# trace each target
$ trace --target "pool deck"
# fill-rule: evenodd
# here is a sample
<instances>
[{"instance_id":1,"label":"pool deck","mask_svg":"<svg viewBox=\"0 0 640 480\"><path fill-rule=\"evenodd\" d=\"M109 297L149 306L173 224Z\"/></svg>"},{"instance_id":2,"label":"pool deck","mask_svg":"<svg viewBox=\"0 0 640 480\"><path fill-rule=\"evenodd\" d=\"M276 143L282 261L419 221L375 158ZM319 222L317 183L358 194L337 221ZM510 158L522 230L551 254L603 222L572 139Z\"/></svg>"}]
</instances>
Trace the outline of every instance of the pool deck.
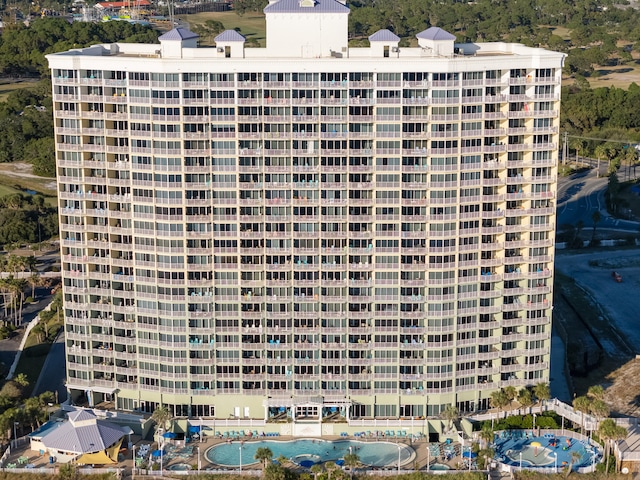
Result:
<instances>
[{"instance_id":1,"label":"pool deck","mask_svg":"<svg viewBox=\"0 0 640 480\"><path fill-rule=\"evenodd\" d=\"M432 465L434 463L445 464L453 470L464 460L459 456L453 457L448 461L442 458L437 458L427 453L428 444L425 440L413 441L406 439L385 439L345 437L341 436L324 436L321 440L332 441L350 440L368 443L375 442L382 442L406 445L412 448L415 453L410 459L401 464L401 469L410 470L418 469L425 470L428 457ZM193 447L193 454L188 457L182 457L163 461L163 470L176 464L186 464L194 466L198 464L198 448L199 446L200 464L202 470L237 470L237 468L221 467L210 462L206 457L206 453L211 447L229 442L229 440L205 435L201 442L193 441L186 444ZM50 467L48 456L30 450L28 443L23 443L13 450L4 464L14 464L18 467L23 466L17 461L21 457L27 457L27 463L32 465L34 469ZM121 453L124 458L116 465L104 467L123 468L129 470L133 467L132 454L131 450L124 448ZM141 445L150 444L150 450L157 449L157 443L142 440L136 435L131 435L131 440L137 453ZM267 440L276 441L289 441L301 439L301 437L285 436L271 437ZM260 470L261 466L257 463L243 465L243 470ZM266 440L267 438L261 437L259 438L247 438L243 440L234 440L230 442L238 444L242 441L249 442L253 440ZM185 446L184 441L168 441L178 450ZM377 468L390 470L397 469L397 464L392 464L387 467ZM305 471L305 469L296 465L287 465L287 467ZM57 467L61 464L53 464Z\"/></svg>"},{"instance_id":2,"label":"pool deck","mask_svg":"<svg viewBox=\"0 0 640 480\"><path fill-rule=\"evenodd\" d=\"M320 440L329 441L342 441L346 440L359 441L364 443L381 442L405 445L412 448L414 452L410 459L401 464L401 469L407 469L412 470L416 467L421 470L426 468L427 459L432 463L444 464L453 469L464 460L459 456L453 457L449 462L442 458L437 459L426 452L428 443L424 440L416 441L410 441L407 439L389 439L361 438L337 436L323 436ZM205 436L204 440L201 444L201 464L203 469L219 469L220 467L210 462L206 457L206 451L210 448L220 444L229 443L229 439L222 439ZM263 437L243 440L233 440L232 443L238 444L242 441L249 442L253 440L267 440L276 442L280 441L284 442L287 441L300 440L302 437L284 436L266 438ZM243 465L243 469L262 469L258 463ZM398 464L395 464L385 467L389 469L396 469ZM228 467L222 467L227 469L236 470ZM294 467L304 470L302 467Z\"/></svg>"}]
</instances>

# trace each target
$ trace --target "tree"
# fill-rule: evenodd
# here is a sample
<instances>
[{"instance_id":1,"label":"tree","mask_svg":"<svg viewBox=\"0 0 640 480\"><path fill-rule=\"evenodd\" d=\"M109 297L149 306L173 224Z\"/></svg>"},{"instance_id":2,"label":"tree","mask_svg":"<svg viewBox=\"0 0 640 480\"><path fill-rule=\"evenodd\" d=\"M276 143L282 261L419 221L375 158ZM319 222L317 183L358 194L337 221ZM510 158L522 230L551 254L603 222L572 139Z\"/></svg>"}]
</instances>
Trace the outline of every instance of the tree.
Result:
<instances>
[{"instance_id":1,"label":"tree","mask_svg":"<svg viewBox=\"0 0 640 480\"><path fill-rule=\"evenodd\" d=\"M518 393L517 400L520 405L526 409L527 408L532 406L533 404L533 400L532 395L530 390L526 388L522 388Z\"/></svg>"},{"instance_id":2,"label":"tree","mask_svg":"<svg viewBox=\"0 0 640 480\"><path fill-rule=\"evenodd\" d=\"M42 324L44 323L40 321L33 327L32 332L33 334L37 336L38 342L41 343L46 339L46 327Z\"/></svg>"},{"instance_id":3,"label":"tree","mask_svg":"<svg viewBox=\"0 0 640 480\"><path fill-rule=\"evenodd\" d=\"M509 401L509 404L514 401L517 395L517 391L515 387L513 386L508 386L504 388L504 392L506 396Z\"/></svg>"},{"instance_id":4,"label":"tree","mask_svg":"<svg viewBox=\"0 0 640 480\"><path fill-rule=\"evenodd\" d=\"M162 405L157 407L152 414L151 419L156 422L159 428L165 429L167 423L172 419L172 415L170 411L167 406Z\"/></svg>"},{"instance_id":5,"label":"tree","mask_svg":"<svg viewBox=\"0 0 640 480\"><path fill-rule=\"evenodd\" d=\"M628 179L630 178L630 171L633 166L634 169L634 177L635 175L635 166L637 162L638 156L637 152L635 148L631 146L627 146L621 159L621 163L625 166L625 178Z\"/></svg>"},{"instance_id":6,"label":"tree","mask_svg":"<svg viewBox=\"0 0 640 480\"><path fill-rule=\"evenodd\" d=\"M332 475L338 468L338 466L332 461L328 462L325 462L324 465L325 469L327 472L328 476L327 480L331 480L332 476Z\"/></svg>"},{"instance_id":7,"label":"tree","mask_svg":"<svg viewBox=\"0 0 640 480\"><path fill-rule=\"evenodd\" d=\"M588 397L595 400L603 400L605 395L605 391L602 385L592 385L594 386L590 386L587 393L587 397Z\"/></svg>"},{"instance_id":8,"label":"tree","mask_svg":"<svg viewBox=\"0 0 640 480\"><path fill-rule=\"evenodd\" d=\"M541 382L535 385L533 389L533 393L536 399L541 402L540 413L542 413L542 409L545 402L549 400L551 396L550 388L548 383Z\"/></svg>"},{"instance_id":9,"label":"tree","mask_svg":"<svg viewBox=\"0 0 640 480\"><path fill-rule=\"evenodd\" d=\"M273 453L271 449L267 447L259 447L256 451L254 458L258 461L262 463L265 469L267 465L271 461L273 457Z\"/></svg>"},{"instance_id":10,"label":"tree","mask_svg":"<svg viewBox=\"0 0 640 480\"><path fill-rule=\"evenodd\" d=\"M579 161L579 157L580 153L584 147L584 143L582 139L574 137L569 142L569 148L575 149L576 151L576 163L580 162Z\"/></svg>"},{"instance_id":11,"label":"tree","mask_svg":"<svg viewBox=\"0 0 640 480\"><path fill-rule=\"evenodd\" d=\"M81 477L75 465L70 463L67 463L60 466L58 476L58 480L77 480Z\"/></svg>"},{"instance_id":12,"label":"tree","mask_svg":"<svg viewBox=\"0 0 640 480\"><path fill-rule=\"evenodd\" d=\"M280 465L272 463L265 466L263 476L264 480L285 480L286 476L286 472L284 468Z\"/></svg>"},{"instance_id":13,"label":"tree","mask_svg":"<svg viewBox=\"0 0 640 480\"><path fill-rule=\"evenodd\" d=\"M620 187L617 175L615 171L610 173L608 181L607 194L608 194L610 209L615 213L617 209L619 199Z\"/></svg>"},{"instance_id":14,"label":"tree","mask_svg":"<svg viewBox=\"0 0 640 480\"><path fill-rule=\"evenodd\" d=\"M360 463L360 459L358 455L354 453L349 453L345 455L344 454L343 460L344 458L344 465L349 468L350 476L350 478L353 478L353 471Z\"/></svg>"},{"instance_id":15,"label":"tree","mask_svg":"<svg viewBox=\"0 0 640 480\"><path fill-rule=\"evenodd\" d=\"M510 403L510 401L503 388L499 390L492 392L490 395L490 403L493 408L497 408L500 411Z\"/></svg>"},{"instance_id":16,"label":"tree","mask_svg":"<svg viewBox=\"0 0 640 480\"><path fill-rule=\"evenodd\" d=\"M315 464L311 466L310 470L313 475L314 480L318 480L318 475L322 473L323 471L323 469L322 464L315 463Z\"/></svg>"},{"instance_id":17,"label":"tree","mask_svg":"<svg viewBox=\"0 0 640 480\"><path fill-rule=\"evenodd\" d=\"M592 213L593 228L592 233L591 243L592 247L594 245L596 234L596 229L597 225L601 220L601 216L600 212L597 210Z\"/></svg>"},{"instance_id":18,"label":"tree","mask_svg":"<svg viewBox=\"0 0 640 480\"><path fill-rule=\"evenodd\" d=\"M495 449L487 447L482 449L478 451L478 458L482 460L482 464L479 464L478 467L481 471L482 470L486 469L491 460L495 455Z\"/></svg>"},{"instance_id":19,"label":"tree","mask_svg":"<svg viewBox=\"0 0 640 480\"><path fill-rule=\"evenodd\" d=\"M24 388L28 386L29 385L29 381L27 375L23 373L19 373L14 379L15 383L21 387Z\"/></svg>"},{"instance_id":20,"label":"tree","mask_svg":"<svg viewBox=\"0 0 640 480\"><path fill-rule=\"evenodd\" d=\"M27 281L31 287L31 297L35 299L35 288L42 285L43 283L43 279L40 274L41 273L36 272L32 272L32 273L27 280Z\"/></svg>"},{"instance_id":21,"label":"tree","mask_svg":"<svg viewBox=\"0 0 640 480\"><path fill-rule=\"evenodd\" d=\"M447 405L441 414L443 419L445 419L448 423L447 429L450 430L455 422L459 419L459 412L458 408L453 405Z\"/></svg>"},{"instance_id":22,"label":"tree","mask_svg":"<svg viewBox=\"0 0 640 480\"><path fill-rule=\"evenodd\" d=\"M599 177L600 167L600 160L603 158L607 158L607 148L604 144L600 144L595 147L594 154L596 155L597 161L597 177Z\"/></svg>"},{"instance_id":23,"label":"tree","mask_svg":"<svg viewBox=\"0 0 640 480\"><path fill-rule=\"evenodd\" d=\"M600 422L598 429L598 436L605 441L605 448L606 466L605 471L608 475L610 452L612 446L612 442L616 442L625 438L628 434L627 429L621 426L618 426L613 419L608 418Z\"/></svg>"},{"instance_id":24,"label":"tree","mask_svg":"<svg viewBox=\"0 0 640 480\"><path fill-rule=\"evenodd\" d=\"M589 408L589 412L598 419L606 418L610 413L610 408L603 400L597 399L592 400Z\"/></svg>"},{"instance_id":25,"label":"tree","mask_svg":"<svg viewBox=\"0 0 640 480\"><path fill-rule=\"evenodd\" d=\"M569 464L565 473L565 478L569 476L573 469L573 467L574 463L580 460L581 456L580 452L575 451L571 451L571 459Z\"/></svg>"},{"instance_id":26,"label":"tree","mask_svg":"<svg viewBox=\"0 0 640 480\"><path fill-rule=\"evenodd\" d=\"M493 442L494 438L494 432L490 424L486 423L487 424L484 424L479 434L480 439L484 441L485 448Z\"/></svg>"},{"instance_id":27,"label":"tree","mask_svg":"<svg viewBox=\"0 0 640 480\"><path fill-rule=\"evenodd\" d=\"M579 396L573 400L573 406L575 410L581 412L581 432L584 433L584 417L585 413L589 413L591 405L591 402L589 398L585 396Z\"/></svg>"}]
</instances>

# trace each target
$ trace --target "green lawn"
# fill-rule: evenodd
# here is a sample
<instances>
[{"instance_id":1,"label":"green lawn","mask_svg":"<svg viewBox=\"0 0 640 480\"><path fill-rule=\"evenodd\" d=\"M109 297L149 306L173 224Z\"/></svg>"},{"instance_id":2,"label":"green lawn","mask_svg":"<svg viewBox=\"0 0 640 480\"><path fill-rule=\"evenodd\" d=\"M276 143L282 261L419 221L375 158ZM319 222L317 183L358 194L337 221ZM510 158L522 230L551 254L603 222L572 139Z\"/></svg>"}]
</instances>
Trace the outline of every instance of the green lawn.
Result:
<instances>
[{"instance_id":1,"label":"green lawn","mask_svg":"<svg viewBox=\"0 0 640 480\"><path fill-rule=\"evenodd\" d=\"M0 84L0 102L6 101L10 93L16 90L25 88L32 87L36 84L36 82L28 81L18 81L10 83L4 83Z\"/></svg>"},{"instance_id":2,"label":"green lawn","mask_svg":"<svg viewBox=\"0 0 640 480\"><path fill-rule=\"evenodd\" d=\"M205 12L193 14L179 15L180 20L189 23L190 25L199 24L203 24L208 20L216 20L221 22L227 30L239 29L239 32L249 40L257 41L261 47L265 47L266 31L266 26L264 14L251 12L240 17L235 11L228 11L226 12ZM206 46L214 46L213 38L201 38L200 44Z\"/></svg>"},{"instance_id":3,"label":"green lawn","mask_svg":"<svg viewBox=\"0 0 640 480\"><path fill-rule=\"evenodd\" d=\"M55 178L49 178L37 177L26 175L18 175L15 173L21 170L15 164L9 163L0 163L0 196L9 195L17 193L25 194L25 190L31 190L37 192L45 197L45 203L50 206L57 206L57 192L55 186Z\"/></svg>"}]
</instances>

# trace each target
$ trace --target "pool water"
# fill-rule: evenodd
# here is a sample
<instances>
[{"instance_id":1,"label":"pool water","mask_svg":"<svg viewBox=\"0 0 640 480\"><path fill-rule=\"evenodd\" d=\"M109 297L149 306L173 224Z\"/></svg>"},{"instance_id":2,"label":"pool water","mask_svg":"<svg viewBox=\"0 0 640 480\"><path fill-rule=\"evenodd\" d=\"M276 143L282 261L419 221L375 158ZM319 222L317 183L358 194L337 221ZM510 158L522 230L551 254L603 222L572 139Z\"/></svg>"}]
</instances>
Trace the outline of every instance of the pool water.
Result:
<instances>
[{"instance_id":1,"label":"pool water","mask_svg":"<svg viewBox=\"0 0 640 480\"><path fill-rule=\"evenodd\" d=\"M528 467L532 466L536 467L549 466L554 463L555 459L550 449L543 447L535 447L530 445L526 445L520 451L510 451L506 452L506 456L513 462L517 462L519 465L520 459L520 453L522 453L522 465Z\"/></svg>"},{"instance_id":2,"label":"pool water","mask_svg":"<svg viewBox=\"0 0 640 480\"><path fill-rule=\"evenodd\" d=\"M522 466L526 468L547 467L556 467L561 468L571 463L572 452L578 452L581 458L573 463L574 468L590 465L593 461L594 453L598 458L599 452L589 445L587 440L581 440L560 436L555 437L548 435L544 437L522 436L522 432L500 432L495 441L495 458L500 462L514 466L519 466L522 457Z\"/></svg>"},{"instance_id":3,"label":"pool water","mask_svg":"<svg viewBox=\"0 0 640 480\"><path fill-rule=\"evenodd\" d=\"M177 463L179 464L174 464L169 466L166 470L175 471L186 471L191 469L191 468L188 464L182 463Z\"/></svg>"},{"instance_id":4,"label":"pool water","mask_svg":"<svg viewBox=\"0 0 640 480\"><path fill-rule=\"evenodd\" d=\"M435 464L431 464L428 470L437 471L451 470L449 466L444 464L434 463Z\"/></svg>"},{"instance_id":5,"label":"pool water","mask_svg":"<svg viewBox=\"0 0 640 480\"><path fill-rule=\"evenodd\" d=\"M387 442L364 442L348 440L340 440L334 441L302 439L301 440L285 441L262 440L258 441L247 441L242 445L238 442L221 444L213 447L206 452L206 458L212 463L223 466L236 467L240 465L240 460L245 465L257 463L254 457L258 448L268 447L272 452L274 460L281 456L294 461L311 460L315 463L340 460L351 451L358 456L362 464L376 467L397 466L399 457L401 466L411 461L415 455L414 450L405 445L398 445Z\"/></svg>"}]
</instances>

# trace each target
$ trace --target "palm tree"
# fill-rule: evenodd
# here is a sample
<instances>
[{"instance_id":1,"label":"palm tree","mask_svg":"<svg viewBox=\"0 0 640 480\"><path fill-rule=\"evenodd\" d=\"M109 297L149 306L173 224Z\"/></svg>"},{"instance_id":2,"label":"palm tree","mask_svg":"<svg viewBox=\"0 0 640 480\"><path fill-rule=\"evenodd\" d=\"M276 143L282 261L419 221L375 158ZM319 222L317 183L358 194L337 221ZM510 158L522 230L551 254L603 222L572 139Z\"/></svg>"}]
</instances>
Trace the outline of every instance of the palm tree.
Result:
<instances>
[{"instance_id":1,"label":"palm tree","mask_svg":"<svg viewBox=\"0 0 640 480\"><path fill-rule=\"evenodd\" d=\"M490 403L493 408L497 408L500 411L510 403L510 401L505 392L503 388L499 390L495 391L490 394Z\"/></svg>"},{"instance_id":2,"label":"palm tree","mask_svg":"<svg viewBox=\"0 0 640 480\"><path fill-rule=\"evenodd\" d=\"M592 246L595 240L597 224L601 221L602 218L600 212L597 210L593 212L592 216L593 226L591 242Z\"/></svg>"},{"instance_id":3,"label":"palm tree","mask_svg":"<svg viewBox=\"0 0 640 480\"><path fill-rule=\"evenodd\" d=\"M526 409L532 406L533 404L533 400L532 395L530 390L526 388L524 388L519 391L517 396L517 400L520 405Z\"/></svg>"},{"instance_id":4,"label":"palm tree","mask_svg":"<svg viewBox=\"0 0 640 480\"><path fill-rule=\"evenodd\" d=\"M43 284L43 280L39 272L32 272L32 273L27 280L31 287L31 297L35 299L35 288L42 285Z\"/></svg>"},{"instance_id":5,"label":"palm tree","mask_svg":"<svg viewBox=\"0 0 640 480\"><path fill-rule=\"evenodd\" d=\"M447 430L451 430L452 427L455 421L459 420L459 412L458 408L453 405L447 405L441 414L442 418L448 422Z\"/></svg>"},{"instance_id":6,"label":"palm tree","mask_svg":"<svg viewBox=\"0 0 640 480\"><path fill-rule=\"evenodd\" d=\"M599 177L600 166L600 162L601 158L607 158L607 148L604 144L600 144L595 147L594 154L596 155L597 159L597 177Z\"/></svg>"},{"instance_id":7,"label":"palm tree","mask_svg":"<svg viewBox=\"0 0 640 480\"><path fill-rule=\"evenodd\" d=\"M256 450L254 457L254 459L262 463L265 469L267 465L271 461L273 457L273 453L271 449L267 447L261 447Z\"/></svg>"},{"instance_id":8,"label":"palm tree","mask_svg":"<svg viewBox=\"0 0 640 480\"><path fill-rule=\"evenodd\" d=\"M487 424L484 424L480 432L479 433L479 437L484 441L485 447L486 449L494 439L494 432L490 424L486 423Z\"/></svg>"},{"instance_id":9,"label":"palm tree","mask_svg":"<svg viewBox=\"0 0 640 480\"><path fill-rule=\"evenodd\" d=\"M343 460L344 458L344 465L349 468L350 476L350 478L353 478L353 471L360 463L360 459L358 455L354 453L349 453L345 455L344 454Z\"/></svg>"},{"instance_id":10,"label":"palm tree","mask_svg":"<svg viewBox=\"0 0 640 480\"><path fill-rule=\"evenodd\" d=\"M574 463L580 460L581 456L580 452L574 451L571 454L571 459L566 471L565 476L565 478L569 476L573 469L573 467Z\"/></svg>"},{"instance_id":11,"label":"palm tree","mask_svg":"<svg viewBox=\"0 0 640 480\"><path fill-rule=\"evenodd\" d=\"M504 392L508 400L510 405L517 396L517 391L515 387L513 386L508 386L504 388Z\"/></svg>"},{"instance_id":12,"label":"palm tree","mask_svg":"<svg viewBox=\"0 0 640 480\"><path fill-rule=\"evenodd\" d=\"M580 152L584 147L584 143L582 139L576 138L575 137L570 140L569 144L570 148L575 149L576 151L576 163L579 163L579 158Z\"/></svg>"},{"instance_id":13,"label":"palm tree","mask_svg":"<svg viewBox=\"0 0 640 480\"><path fill-rule=\"evenodd\" d=\"M272 463L265 466L263 476L265 480L285 480L286 476L286 472L284 468L280 465Z\"/></svg>"},{"instance_id":14,"label":"palm tree","mask_svg":"<svg viewBox=\"0 0 640 480\"><path fill-rule=\"evenodd\" d=\"M490 461L490 459L494 458L495 454L495 450L492 448L487 447L478 451L478 458L482 458L484 461L484 465L479 465L477 466L481 469L486 469Z\"/></svg>"},{"instance_id":15,"label":"palm tree","mask_svg":"<svg viewBox=\"0 0 640 480\"><path fill-rule=\"evenodd\" d=\"M589 412L597 418L595 419L602 419L607 417L610 413L610 407L602 400L596 399L591 401Z\"/></svg>"},{"instance_id":16,"label":"palm tree","mask_svg":"<svg viewBox=\"0 0 640 480\"><path fill-rule=\"evenodd\" d=\"M592 385L594 386L590 386L587 393L587 397L588 397L595 400L603 400L605 395L605 391L603 387L600 385Z\"/></svg>"},{"instance_id":17,"label":"palm tree","mask_svg":"<svg viewBox=\"0 0 640 480\"><path fill-rule=\"evenodd\" d=\"M329 462L325 462L324 467L328 474L327 480L331 480L332 475L338 468L335 462L331 461Z\"/></svg>"},{"instance_id":18,"label":"palm tree","mask_svg":"<svg viewBox=\"0 0 640 480\"><path fill-rule=\"evenodd\" d=\"M314 480L318 480L318 475L322 473L323 471L322 465L317 463L313 465L312 465L310 469L311 473L313 474Z\"/></svg>"},{"instance_id":19,"label":"palm tree","mask_svg":"<svg viewBox=\"0 0 640 480\"><path fill-rule=\"evenodd\" d=\"M581 396L573 399L573 406L575 410L581 412L581 433L584 433L584 415L590 411L591 406L591 402L589 398L585 396Z\"/></svg>"},{"instance_id":20,"label":"palm tree","mask_svg":"<svg viewBox=\"0 0 640 480\"><path fill-rule=\"evenodd\" d=\"M608 475L610 452L612 446L612 442L616 442L625 438L628 434L627 429L617 425L613 419L608 418L599 423L598 434L605 442L605 448L606 466L605 471Z\"/></svg>"},{"instance_id":21,"label":"palm tree","mask_svg":"<svg viewBox=\"0 0 640 480\"><path fill-rule=\"evenodd\" d=\"M172 419L172 415L170 411L167 406L162 405L157 407L152 414L151 419L156 422L159 428L165 429L167 423Z\"/></svg>"},{"instance_id":22,"label":"palm tree","mask_svg":"<svg viewBox=\"0 0 640 480\"><path fill-rule=\"evenodd\" d=\"M40 343L44 342L46 329L42 322L38 322L32 329L32 333L37 336L38 342Z\"/></svg>"},{"instance_id":23,"label":"palm tree","mask_svg":"<svg viewBox=\"0 0 640 480\"><path fill-rule=\"evenodd\" d=\"M14 379L14 382L21 387L25 387L29 385L29 381L27 375L23 373L19 373Z\"/></svg>"},{"instance_id":24,"label":"palm tree","mask_svg":"<svg viewBox=\"0 0 640 480\"><path fill-rule=\"evenodd\" d=\"M542 413L542 409L545 401L550 400L551 396L550 388L548 383L541 382L535 385L533 389L533 393L537 400L541 402L540 413Z\"/></svg>"}]
</instances>

